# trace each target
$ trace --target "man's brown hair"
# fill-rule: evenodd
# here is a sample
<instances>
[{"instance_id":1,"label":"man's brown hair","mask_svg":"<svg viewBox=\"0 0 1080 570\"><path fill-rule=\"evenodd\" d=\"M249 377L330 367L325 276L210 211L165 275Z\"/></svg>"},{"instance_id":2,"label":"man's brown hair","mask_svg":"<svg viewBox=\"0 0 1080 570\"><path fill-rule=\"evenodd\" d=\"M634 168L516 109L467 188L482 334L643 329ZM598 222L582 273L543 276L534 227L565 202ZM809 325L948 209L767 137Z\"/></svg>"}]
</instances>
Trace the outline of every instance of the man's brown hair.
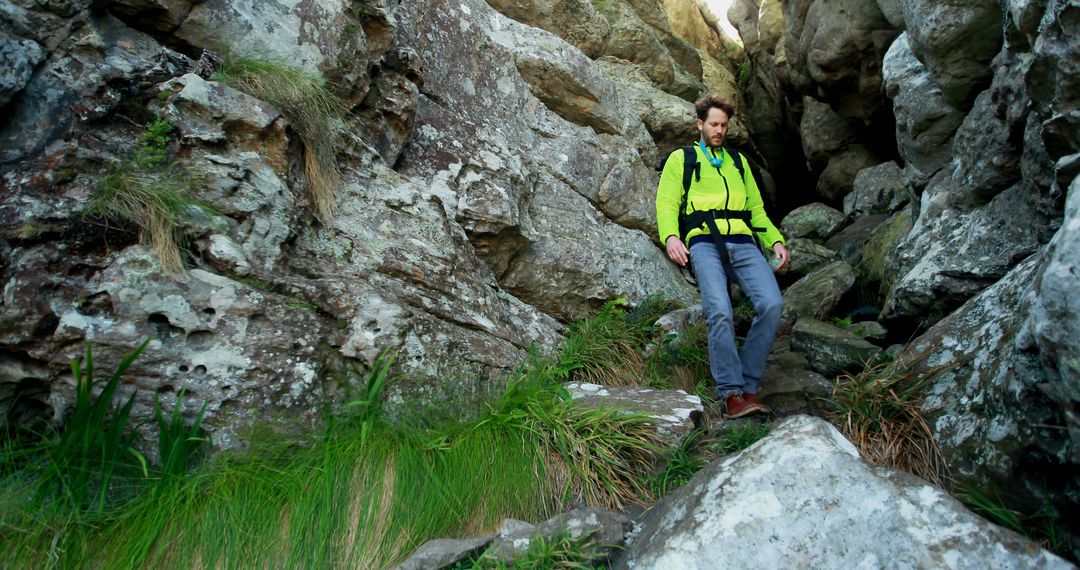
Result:
<instances>
[{"instance_id":1,"label":"man's brown hair","mask_svg":"<svg viewBox=\"0 0 1080 570\"><path fill-rule=\"evenodd\" d=\"M725 112L729 119L733 119L736 113L734 105L730 100L716 93L710 93L698 100L695 104L695 110L698 119L703 121L706 119L711 108L717 108Z\"/></svg>"}]
</instances>

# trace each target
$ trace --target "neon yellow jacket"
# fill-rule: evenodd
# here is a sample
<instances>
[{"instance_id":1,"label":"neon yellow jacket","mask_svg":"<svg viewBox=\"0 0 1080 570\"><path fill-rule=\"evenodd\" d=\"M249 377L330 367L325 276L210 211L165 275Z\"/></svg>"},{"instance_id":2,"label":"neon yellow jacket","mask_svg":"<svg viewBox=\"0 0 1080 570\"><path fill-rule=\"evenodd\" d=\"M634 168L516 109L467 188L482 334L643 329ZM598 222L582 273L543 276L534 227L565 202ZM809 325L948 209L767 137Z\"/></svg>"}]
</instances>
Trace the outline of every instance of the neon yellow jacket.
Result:
<instances>
[{"instance_id":1,"label":"neon yellow jacket","mask_svg":"<svg viewBox=\"0 0 1080 570\"><path fill-rule=\"evenodd\" d=\"M729 153L722 148L724 160L722 167L718 169L712 166L699 146L695 145L694 149L700 166L700 182L694 175L687 197L686 212L717 209L746 210L751 211L751 226L767 229L756 236L770 249L776 242L785 243L783 236L767 217L759 190L750 172L748 162L742 157L746 179L742 179ZM658 186L656 198L656 208L659 238L662 246L670 235L680 237L678 220L683 191L684 158L682 148L671 153L665 163ZM754 235L752 231L741 219L717 220L718 229L725 234ZM686 241L695 236L709 233L708 227L703 225L688 232Z\"/></svg>"}]
</instances>

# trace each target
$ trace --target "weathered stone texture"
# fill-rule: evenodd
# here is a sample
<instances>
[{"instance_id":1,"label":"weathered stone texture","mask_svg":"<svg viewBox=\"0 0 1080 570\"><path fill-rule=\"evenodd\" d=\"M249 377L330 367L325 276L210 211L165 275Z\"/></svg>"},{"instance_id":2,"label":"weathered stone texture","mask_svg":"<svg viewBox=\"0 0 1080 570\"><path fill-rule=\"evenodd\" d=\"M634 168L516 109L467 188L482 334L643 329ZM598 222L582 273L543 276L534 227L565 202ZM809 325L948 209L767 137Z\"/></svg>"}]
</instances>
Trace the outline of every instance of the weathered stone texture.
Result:
<instances>
[{"instance_id":1,"label":"weathered stone texture","mask_svg":"<svg viewBox=\"0 0 1080 570\"><path fill-rule=\"evenodd\" d=\"M733 552L754 553L745 556L740 565L749 568L808 567L879 567L902 559L913 566L966 568L1011 567L1070 568L1070 564L1015 533L982 520L939 489L906 473L869 466L837 430L821 419L797 415L784 421L762 440L738 454L714 462L648 512L616 568L707 568L730 558Z\"/></svg>"}]
</instances>

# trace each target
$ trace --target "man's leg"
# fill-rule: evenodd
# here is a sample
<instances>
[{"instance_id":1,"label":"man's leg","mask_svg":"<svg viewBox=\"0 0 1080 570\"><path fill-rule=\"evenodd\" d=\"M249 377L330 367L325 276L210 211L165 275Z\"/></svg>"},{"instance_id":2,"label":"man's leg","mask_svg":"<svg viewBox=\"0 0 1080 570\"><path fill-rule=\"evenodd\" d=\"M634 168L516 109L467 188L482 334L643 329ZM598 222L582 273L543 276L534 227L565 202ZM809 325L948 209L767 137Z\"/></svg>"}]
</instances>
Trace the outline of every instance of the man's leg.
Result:
<instances>
[{"instance_id":1,"label":"man's leg","mask_svg":"<svg viewBox=\"0 0 1080 570\"><path fill-rule=\"evenodd\" d=\"M697 242L690 249L691 259L701 294L708 335L708 349L712 375L716 383L717 393L721 401L731 395L741 394L743 390L743 375L739 357L736 347L732 322L732 309L728 291L728 281L716 246L710 242Z\"/></svg>"},{"instance_id":2,"label":"man's leg","mask_svg":"<svg viewBox=\"0 0 1080 570\"><path fill-rule=\"evenodd\" d=\"M772 271L765 258L755 244L734 243L728 246L736 281L751 300L755 313L750 330L743 345L740 357L742 375L744 380L743 391L755 395L766 364L768 353L778 331L783 309L783 298Z\"/></svg>"}]
</instances>

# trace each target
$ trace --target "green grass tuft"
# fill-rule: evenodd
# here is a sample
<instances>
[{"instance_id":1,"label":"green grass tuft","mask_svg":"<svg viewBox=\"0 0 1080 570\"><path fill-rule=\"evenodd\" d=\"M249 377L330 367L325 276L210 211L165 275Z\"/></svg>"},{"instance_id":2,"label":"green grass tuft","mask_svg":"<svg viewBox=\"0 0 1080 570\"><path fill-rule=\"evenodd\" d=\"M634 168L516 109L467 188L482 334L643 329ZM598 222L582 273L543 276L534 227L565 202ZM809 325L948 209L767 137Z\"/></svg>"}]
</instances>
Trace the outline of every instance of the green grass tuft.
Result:
<instances>
[{"instance_id":1,"label":"green grass tuft","mask_svg":"<svg viewBox=\"0 0 1080 570\"><path fill-rule=\"evenodd\" d=\"M624 308L626 301L621 298L607 302L598 314L572 325L559 357L556 373L567 379L613 386L647 385L645 359L640 355L652 334L652 324L661 316L672 309L672 304L651 296L628 312Z\"/></svg>"},{"instance_id":2,"label":"green grass tuft","mask_svg":"<svg viewBox=\"0 0 1080 570\"><path fill-rule=\"evenodd\" d=\"M324 224L330 224L336 212L335 192L341 184L341 176L337 166L336 153L344 144L344 131L349 108L348 104L334 93L324 79L281 63L249 59L225 58L215 77L216 80L271 104L280 111L296 131L304 145L304 161L309 202L317 218Z\"/></svg>"}]
</instances>

